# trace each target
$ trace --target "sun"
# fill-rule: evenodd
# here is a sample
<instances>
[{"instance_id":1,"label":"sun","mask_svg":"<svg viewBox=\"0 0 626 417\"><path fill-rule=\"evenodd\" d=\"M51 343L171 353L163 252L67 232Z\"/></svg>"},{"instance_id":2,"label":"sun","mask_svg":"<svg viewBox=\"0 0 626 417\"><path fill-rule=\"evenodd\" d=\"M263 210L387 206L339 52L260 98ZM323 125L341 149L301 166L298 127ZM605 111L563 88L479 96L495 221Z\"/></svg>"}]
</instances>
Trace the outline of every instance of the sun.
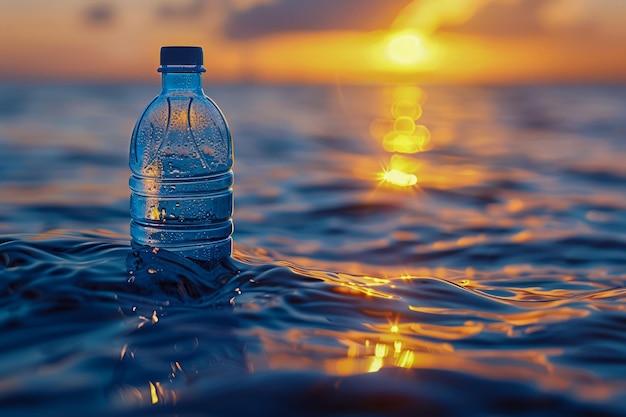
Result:
<instances>
[{"instance_id":1,"label":"sun","mask_svg":"<svg viewBox=\"0 0 626 417\"><path fill-rule=\"evenodd\" d=\"M424 40L419 34L413 33L403 33L399 34L393 35L387 44L385 52L388 58L394 63L400 65L412 65L420 63L426 59L428 55L428 52Z\"/></svg>"}]
</instances>

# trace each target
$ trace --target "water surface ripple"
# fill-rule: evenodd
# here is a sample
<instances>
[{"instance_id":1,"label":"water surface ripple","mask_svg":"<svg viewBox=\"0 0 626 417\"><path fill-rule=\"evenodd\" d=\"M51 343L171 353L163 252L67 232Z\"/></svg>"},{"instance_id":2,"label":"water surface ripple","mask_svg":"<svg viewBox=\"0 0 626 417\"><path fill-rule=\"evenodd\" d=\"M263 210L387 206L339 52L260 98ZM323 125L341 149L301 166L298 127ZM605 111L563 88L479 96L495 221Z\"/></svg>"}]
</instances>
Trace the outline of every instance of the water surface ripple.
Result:
<instances>
[{"instance_id":1,"label":"water surface ripple","mask_svg":"<svg viewBox=\"0 0 626 417\"><path fill-rule=\"evenodd\" d=\"M428 88L420 122L433 134L425 153L404 155L415 168L419 186L402 189L384 186L377 175L394 157L376 138L376 128L389 122L396 87L227 86L206 88L227 114L236 141L235 257L212 270L164 251L131 250L128 241L127 145L134 119L155 89L147 86L0 86L0 150L5 156L0 179L0 415L118 416L280 415L385 416L430 415L615 416L626 415L626 216L625 171L626 91L623 87L574 87ZM9 106L19 96L19 107Z\"/></svg>"}]
</instances>

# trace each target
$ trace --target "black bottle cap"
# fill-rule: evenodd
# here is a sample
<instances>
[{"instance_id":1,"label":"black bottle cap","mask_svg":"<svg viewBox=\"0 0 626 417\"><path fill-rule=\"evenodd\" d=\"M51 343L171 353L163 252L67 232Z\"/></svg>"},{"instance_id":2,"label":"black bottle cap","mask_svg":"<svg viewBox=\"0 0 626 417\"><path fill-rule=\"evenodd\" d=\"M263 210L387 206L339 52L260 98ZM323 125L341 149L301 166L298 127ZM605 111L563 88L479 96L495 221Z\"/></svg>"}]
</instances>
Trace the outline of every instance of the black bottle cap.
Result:
<instances>
[{"instance_id":1,"label":"black bottle cap","mask_svg":"<svg viewBox=\"0 0 626 417\"><path fill-rule=\"evenodd\" d=\"M203 52L201 47L191 46L165 46L161 48L160 55L160 65L186 65L203 66Z\"/></svg>"}]
</instances>

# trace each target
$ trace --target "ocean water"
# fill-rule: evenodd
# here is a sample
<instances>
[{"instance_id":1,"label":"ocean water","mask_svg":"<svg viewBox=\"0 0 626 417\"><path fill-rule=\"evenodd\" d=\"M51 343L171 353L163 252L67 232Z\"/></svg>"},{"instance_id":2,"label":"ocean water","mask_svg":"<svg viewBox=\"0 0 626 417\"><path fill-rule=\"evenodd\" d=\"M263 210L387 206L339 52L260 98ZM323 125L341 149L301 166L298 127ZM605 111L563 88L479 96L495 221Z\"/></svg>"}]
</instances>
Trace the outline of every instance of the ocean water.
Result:
<instances>
[{"instance_id":1,"label":"ocean water","mask_svg":"<svg viewBox=\"0 0 626 417\"><path fill-rule=\"evenodd\" d=\"M211 271L164 251L131 251L128 234L128 144L135 119L158 90L158 85L0 85L0 412L2 416L57 416L415 416L616 416L626 414L626 86L423 87L407 86L206 86L205 91L221 106L230 124L235 142L235 243L233 259ZM393 145L389 133L414 129L402 115L418 116L419 146ZM397 186L385 181L393 169L403 172Z\"/></svg>"}]
</instances>

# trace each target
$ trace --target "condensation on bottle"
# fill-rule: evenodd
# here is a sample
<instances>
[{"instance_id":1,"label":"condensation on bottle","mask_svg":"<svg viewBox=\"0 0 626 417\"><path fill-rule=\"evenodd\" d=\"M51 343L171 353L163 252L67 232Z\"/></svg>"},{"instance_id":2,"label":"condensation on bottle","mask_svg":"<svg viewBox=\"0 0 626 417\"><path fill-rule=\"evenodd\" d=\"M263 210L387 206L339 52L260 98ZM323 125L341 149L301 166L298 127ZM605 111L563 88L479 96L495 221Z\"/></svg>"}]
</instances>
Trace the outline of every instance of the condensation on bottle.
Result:
<instances>
[{"instance_id":1,"label":"condensation on bottle","mask_svg":"<svg viewBox=\"0 0 626 417\"><path fill-rule=\"evenodd\" d=\"M203 53L201 47L170 46L161 48L159 71L162 75L162 91L147 107L136 123L131 139L129 164L131 172L129 183L130 188L131 234L133 247L149 247L168 250L192 259L212 263L230 256L232 251L233 173L233 149L230 131L223 113L202 89Z\"/></svg>"}]
</instances>

